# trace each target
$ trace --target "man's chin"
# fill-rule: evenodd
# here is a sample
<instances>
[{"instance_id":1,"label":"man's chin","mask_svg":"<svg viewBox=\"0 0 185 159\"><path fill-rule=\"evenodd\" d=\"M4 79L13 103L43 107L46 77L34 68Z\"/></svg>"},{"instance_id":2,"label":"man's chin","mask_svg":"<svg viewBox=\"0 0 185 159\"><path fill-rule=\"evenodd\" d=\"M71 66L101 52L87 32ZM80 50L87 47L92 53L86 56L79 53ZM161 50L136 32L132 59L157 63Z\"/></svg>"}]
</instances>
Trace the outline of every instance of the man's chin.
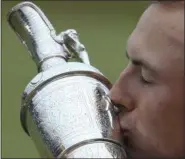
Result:
<instances>
[{"instance_id":1,"label":"man's chin","mask_svg":"<svg viewBox=\"0 0 185 159\"><path fill-rule=\"evenodd\" d=\"M127 154L127 158L130 158L128 159L133 158L138 158L137 155L138 157L137 153L138 154L136 151L131 148L127 147L125 147L125 148Z\"/></svg>"},{"instance_id":2,"label":"man's chin","mask_svg":"<svg viewBox=\"0 0 185 159\"><path fill-rule=\"evenodd\" d=\"M127 154L127 158L132 159L139 159L150 158L151 156L147 154L148 153L143 151L139 148L137 148L132 145L127 143L126 145L125 143L125 150Z\"/></svg>"},{"instance_id":3,"label":"man's chin","mask_svg":"<svg viewBox=\"0 0 185 159\"><path fill-rule=\"evenodd\" d=\"M148 158L148 157L145 153L135 150L127 148L126 147L127 158L130 159L141 159Z\"/></svg>"},{"instance_id":4,"label":"man's chin","mask_svg":"<svg viewBox=\"0 0 185 159\"><path fill-rule=\"evenodd\" d=\"M127 156L128 159L146 159L150 158L151 159L155 158L156 159L157 157L158 156L153 157L155 156L145 151L142 151L142 150L138 148L138 149L135 148L125 147L125 149Z\"/></svg>"}]
</instances>

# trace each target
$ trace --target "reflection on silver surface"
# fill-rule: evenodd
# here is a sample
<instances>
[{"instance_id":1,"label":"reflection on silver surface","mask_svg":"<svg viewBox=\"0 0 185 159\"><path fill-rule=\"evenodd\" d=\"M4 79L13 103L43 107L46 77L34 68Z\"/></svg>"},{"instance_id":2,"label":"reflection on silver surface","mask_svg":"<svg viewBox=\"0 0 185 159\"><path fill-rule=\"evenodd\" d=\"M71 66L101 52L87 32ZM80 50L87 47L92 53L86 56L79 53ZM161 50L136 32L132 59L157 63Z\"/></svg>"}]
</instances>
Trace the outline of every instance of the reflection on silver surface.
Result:
<instances>
[{"instance_id":1,"label":"reflection on silver surface","mask_svg":"<svg viewBox=\"0 0 185 159\"><path fill-rule=\"evenodd\" d=\"M88 56L84 46L80 43L75 30L68 30L62 33L57 36L50 22L39 8L31 2L23 2L13 8L8 15L8 20L10 25L22 41L22 43L26 45L38 67L39 72L37 76L32 79L24 90L22 98L21 117L21 122L24 129L34 142L42 157L55 158L126 158L125 152L122 146L119 142L121 137L120 134L120 130L115 112L114 107L107 95L111 86L111 84L101 72L92 66L90 64ZM82 62L67 62L70 57L80 58Z\"/></svg>"}]
</instances>

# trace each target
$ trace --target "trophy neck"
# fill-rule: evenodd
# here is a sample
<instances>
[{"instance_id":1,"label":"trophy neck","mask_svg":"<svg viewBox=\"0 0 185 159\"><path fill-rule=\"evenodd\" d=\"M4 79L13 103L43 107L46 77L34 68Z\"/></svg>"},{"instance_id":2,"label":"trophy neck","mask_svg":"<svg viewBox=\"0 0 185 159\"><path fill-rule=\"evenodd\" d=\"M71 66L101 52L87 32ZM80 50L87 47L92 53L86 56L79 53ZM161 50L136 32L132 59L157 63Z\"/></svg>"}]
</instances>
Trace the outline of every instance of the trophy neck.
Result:
<instances>
[{"instance_id":1,"label":"trophy neck","mask_svg":"<svg viewBox=\"0 0 185 159\"><path fill-rule=\"evenodd\" d=\"M55 30L52 25L42 11L37 6L30 2L24 2L19 4L12 8L8 15L8 21L10 25L18 36L23 44L25 45L40 71L43 71L47 69L56 65L66 63L65 59L67 57L66 53L63 48L55 39L56 35L55 34Z\"/></svg>"}]
</instances>

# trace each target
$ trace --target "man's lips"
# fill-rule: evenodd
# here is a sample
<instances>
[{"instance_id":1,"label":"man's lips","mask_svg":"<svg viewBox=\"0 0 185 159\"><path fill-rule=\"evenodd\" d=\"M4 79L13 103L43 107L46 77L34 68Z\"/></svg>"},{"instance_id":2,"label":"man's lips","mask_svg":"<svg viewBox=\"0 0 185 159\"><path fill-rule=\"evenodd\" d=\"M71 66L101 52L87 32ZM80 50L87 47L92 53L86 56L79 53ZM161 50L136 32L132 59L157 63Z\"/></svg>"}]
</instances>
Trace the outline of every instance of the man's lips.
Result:
<instances>
[{"instance_id":1,"label":"man's lips","mask_svg":"<svg viewBox=\"0 0 185 159\"><path fill-rule=\"evenodd\" d=\"M133 146L131 138L131 133L127 127L125 127L129 125L125 124L124 123L124 127L122 123L121 125L121 120L126 120L124 119L128 111L126 107L124 105L120 104L117 104L113 102L115 101L111 101L115 107L116 112L117 116L116 117L118 118L116 118L119 124L120 129L122 138L121 140L123 145L124 145L125 149L131 149Z\"/></svg>"},{"instance_id":2,"label":"man's lips","mask_svg":"<svg viewBox=\"0 0 185 159\"><path fill-rule=\"evenodd\" d=\"M129 145L129 130L127 129L122 127L121 124L121 120L120 113L116 116L117 118L117 120L119 124L121 136L122 136L122 139L121 139L124 145L127 146Z\"/></svg>"}]
</instances>

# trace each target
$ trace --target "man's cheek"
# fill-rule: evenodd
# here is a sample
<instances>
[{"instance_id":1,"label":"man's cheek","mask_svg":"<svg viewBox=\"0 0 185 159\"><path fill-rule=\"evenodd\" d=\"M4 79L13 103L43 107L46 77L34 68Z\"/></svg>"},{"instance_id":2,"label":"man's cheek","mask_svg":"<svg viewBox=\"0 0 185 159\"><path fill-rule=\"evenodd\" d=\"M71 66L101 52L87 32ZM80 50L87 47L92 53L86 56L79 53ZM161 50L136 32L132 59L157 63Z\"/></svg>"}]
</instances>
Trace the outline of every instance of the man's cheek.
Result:
<instances>
[{"instance_id":1,"label":"man's cheek","mask_svg":"<svg viewBox=\"0 0 185 159\"><path fill-rule=\"evenodd\" d=\"M170 106L169 100L169 96L165 92L164 90L160 89L160 91L154 89L153 91L149 91L146 95L146 97L143 96L138 106L138 119L137 126L140 132L140 133L149 138L151 139L149 140L153 140L154 144L158 144L161 142L162 138L163 134L167 134L162 132L166 132L169 130L165 130L169 127L167 126L170 121L170 116L167 115L169 111L170 111L168 107ZM165 96L163 95L166 94Z\"/></svg>"},{"instance_id":2,"label":"man's cheek","mask_svg":"<svg viewBox=\"0 0 185 159\"><path fill-rule=\"evenodd\" d=\"M137 125L138 129L140 129L143 134L147 136L149 132L146 131L155 131L158 125L157 123L160 122L161 107L160 105L161 97L158 97L157 94L159 94L158 91L158 89L153 89L148 87L147 89L145 88L140 89L143 90L138 94L139 98L138 97L136 102L137 120ZM153 129L155 130L152 130Z\"/></svg>"}]
</instances>

